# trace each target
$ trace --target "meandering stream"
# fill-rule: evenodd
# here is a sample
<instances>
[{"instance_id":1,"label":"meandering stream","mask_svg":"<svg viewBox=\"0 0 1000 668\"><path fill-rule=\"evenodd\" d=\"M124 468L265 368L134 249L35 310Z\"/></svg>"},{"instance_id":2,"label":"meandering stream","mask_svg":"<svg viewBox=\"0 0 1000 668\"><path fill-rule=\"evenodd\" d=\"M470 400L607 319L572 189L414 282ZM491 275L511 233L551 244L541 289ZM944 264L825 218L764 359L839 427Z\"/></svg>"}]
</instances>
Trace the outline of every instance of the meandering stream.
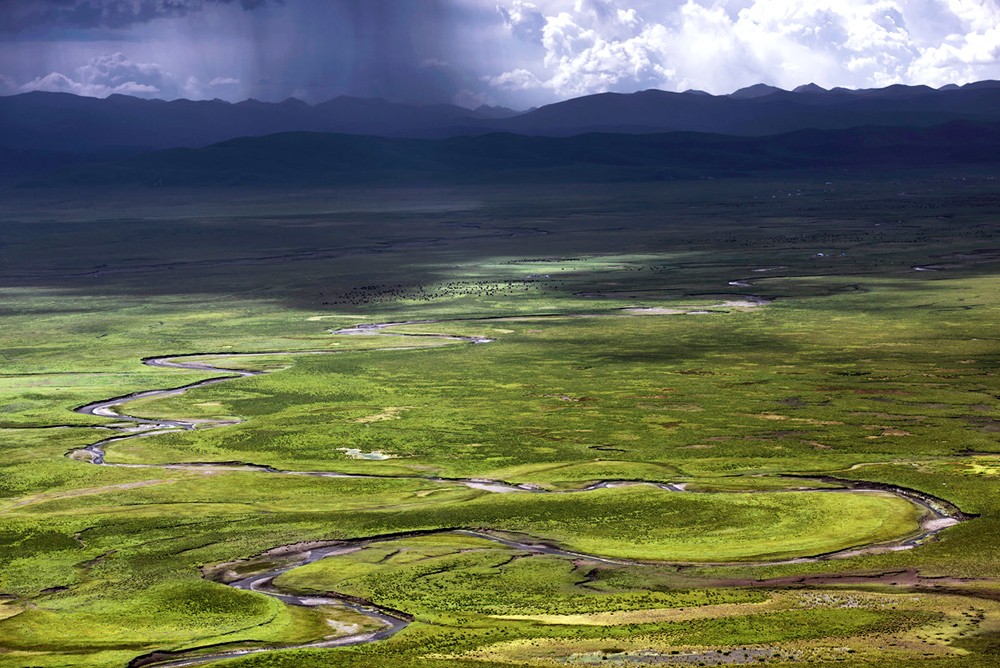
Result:
<instances>
[{"instance_id":1,"label":"meandering stream","mask_svg":"<svg viewBox=\"0 0 1000 668\"><path fill-rule=\"evenodd\" d=\"M238 470L280 475L343 478L376 478L421 479L443 484L453 484L493 493L578 494L617 486L648 485L673 493L694 493L681 484L641 480L603 480L577 490L552 491L530 484L475 478L449 478L436 476L353 474L338 472L304 472L279 470L269 466L246 463L117 464L106 462L106 446L120 441L179 431L238 424L239 420L153 419L127 415L122 408L137 400L177 396L192 390L267 372L217 366L198 360L243 359L276 356L335 354L354 351L326 350L249 352L245 353L205 353L147 358L142 361L148 366L217 373L221 375L174 388L150 390L97 401L75 409L79 413L115 420L116 435L67 454L95 465L137 468ZM348 596L330 593L322 597L303 597L281 592L272 581L284 572L333 556L347 554L372 544L417 535L409 533L316 544L296 550L293 545L283 550L290 564L226 583L232 587L264 594L291 605L311 607L334 604L347 607L381 624L381 629L299 645L235 650L192 656L190 650L181 653L157 652L136 658L129 666L181 667L256 653L295 648L321 648L363 644L385 639L409 625L409 615ZM760 563L789 564L857 556L865 553L912 548L967 517L947 501L918 491L890 485L831 478L803 478L841 485L839 489L803 486L786 493L807 491L830 493L892 493L922 508L925 519L918 534L896 541L858 547L820 555ZM642 565L654 562L606 558L567 550L532 537L517 540L496 534L456 527L424 533L457 533L489 540L522 551L608 564ZM399 338L431 339L475 345L492 343L491 338L450 334L388 332L388 328L419 324L439 324L446 321L422 320L360 325L331 331L335 336L384 335ZM372 351L424 349L428 347L398 347L368 349Z\"/></svg>"}]
</instances>

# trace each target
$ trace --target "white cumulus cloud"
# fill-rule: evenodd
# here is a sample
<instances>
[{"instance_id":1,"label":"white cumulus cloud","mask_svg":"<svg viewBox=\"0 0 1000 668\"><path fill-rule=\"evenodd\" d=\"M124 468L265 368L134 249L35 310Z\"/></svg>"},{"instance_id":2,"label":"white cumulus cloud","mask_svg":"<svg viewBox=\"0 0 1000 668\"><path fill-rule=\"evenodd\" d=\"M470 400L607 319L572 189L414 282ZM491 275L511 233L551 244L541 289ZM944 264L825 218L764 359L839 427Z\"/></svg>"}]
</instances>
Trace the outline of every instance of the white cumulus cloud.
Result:
<instances>
[{"instance_id":1,"label":"white cumulus cloud","mask_svg":"<svg viewBox=\"0 0 1000 668\"><path fill-rule=\"evenodd\" d=\"M721 94L759 81L789 88L813 81L824 86L870 87L901 83L939 85L1000 77L1000 7L996 0L680 0L661 2L650 0L500 0L499 10L513 38L542 47L540 61L487 77L488 83L502 90L547 90L559 96L654 87L675 90L698 88Z\"/></svg>"},{"instance_id":2,"label":"white cumulus cloud","mask_svg":"<svg viewBox=\"0 0 1000 668\"><path fill-rule=\"evenodd\" d=\"M546 83L539 79L535 74L525 69L517 69L492 77L484 78L493 86L500 89L513 91L526 90L543 87Z\"/></svg>"},{"instance_id":3,"label":"white cumulus cloud","mask_svg":"<svg viewBox=\"0 0 1000 668\"><path fill-rule=\"evenodd\" d=\"M74 77L55 71L19 86L22 92L35 91L64 92L93 97L106 97L113 94L122 94L147 97L175 97L179 90L173 76L157 63L136 63L129 60L120 52L94 57L86 64L76 69Z\"/></svg>"},{"instance_id":4,"label":"white cumulus cloud","mask_svg":"<svg viewBox=\"0 0 1000 668\"><path fill-rule=\"evenodd\" d=\"M514 0L508 5L498 5L498 11L515 37L525 40L540 40L547 20L544 15L535 4L521 0Z\"/></svg>"},{"instance_id":5,"label":"white cumulus cloud","mask_svg":"<svg viewBox=\"0 0 1000 668\"><path fill-rule=\"evenodd\" d=\"M182 87L183 96L188 99L194 99L196 100L217 97L230 93L238 87L241 83L239 79L231 77L216 77L207 82L203 82L198 78L194 76L189 76Z\"/></svg>"},{"instance_id":6,"label":"white cumulus cloud","mask_svg":"<svg viewBox=\"0 0 1000 668\"><path fill-rule=\"evenodd\" d=\"M72 75L54 72L38 77L19 86L14 85L7 77L0 81L0 91L7 84L12 92L23 92L38 91L70 93L83 96L104 98L114 94L120 94L150 98L172 99L183 96L192 99L202 99L213 96L220 91L225 92L240 84L239 80L231 77L216 77L205 83L194 77L189 77L182 83L170 72L159 64L132 62L121 51L92 58L87 64L75 69Z\"/></svg>"}]
</instances>

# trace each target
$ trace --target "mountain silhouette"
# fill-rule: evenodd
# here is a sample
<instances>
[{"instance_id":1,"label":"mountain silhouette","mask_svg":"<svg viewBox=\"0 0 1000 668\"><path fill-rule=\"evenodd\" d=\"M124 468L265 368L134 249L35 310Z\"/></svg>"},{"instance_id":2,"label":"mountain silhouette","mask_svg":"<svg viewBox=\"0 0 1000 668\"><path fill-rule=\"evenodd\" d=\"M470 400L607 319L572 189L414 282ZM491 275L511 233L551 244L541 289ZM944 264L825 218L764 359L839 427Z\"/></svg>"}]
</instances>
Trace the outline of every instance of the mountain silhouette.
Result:
<instances>
[{"instance_id":1,"label":"mountain silhouette","mask_svg":"<svg viewBox=\"0 0 1000 668\"><path fill-rule=\"evenodd\" d=\"M168 150L69 169L31 183L36 186L140 186L331 185L347 183L405 182L556 181L571 179L601 181L679 179L734 176L781 170L819 170L833 168L904 168L973 163L1000 163L1000 123L977 123L961 121L928 128L868 126L843 130L803 130L766 137L742 137L697 133L670 133L647 135L586 134L562 138L499 134L432 140L298 132L237 139L202 148Z\"/></svg>"},{"instance_id":2,"label":"mountain silhouette","mask_svg":"<svg viewBox=\"0 0 1000 668\"><path fill-rule=\"evenodd\" d=\"M67 153L134 152L167 148L204 146L239 137L299 131L419 138L440 138L502 132L551 136L567 136L597 131L637 133L688 131L754 136L775 134L801 129L837 129L863 125L930 126L957 120L1000 122L1000 82L981 82L947 90L902 86L856 91L805 86L792 93L761 84L722 97L695 92L675 93L653 90L629 94L606 93L568 100L523 113L495 107L471 110L451 105L405 105L382 100L341 97L314 106L293 98L277 103L249 100L235 104L222 101L150 100L120 95L99 99L60 93L34 92L0 98L0 148Z\"/></svg>"}]
</instances>

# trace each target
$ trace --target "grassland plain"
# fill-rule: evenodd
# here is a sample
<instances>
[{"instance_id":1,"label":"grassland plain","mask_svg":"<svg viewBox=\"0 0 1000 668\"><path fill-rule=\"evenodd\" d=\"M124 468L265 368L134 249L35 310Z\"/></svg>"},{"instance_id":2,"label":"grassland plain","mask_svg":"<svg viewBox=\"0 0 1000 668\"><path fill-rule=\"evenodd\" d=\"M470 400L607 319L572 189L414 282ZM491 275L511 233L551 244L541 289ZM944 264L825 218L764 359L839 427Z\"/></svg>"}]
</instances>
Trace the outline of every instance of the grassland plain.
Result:
<instances>
[{"instance_id":1,"label":"grassland plain","mask_svg":"<svg viewBox=\"0 0 1000 668\"><path fill-rule=\"evenodd\" d=\"M297 644L363 633L373 622L336 601L304 608L223 583L297 562L293 554L267 551L288 544L383 537L285 573L274 581L282 590L320 599L332 591L412 616L414 622L387 640L352 647L265 652L229 661L240 666L405 666L783 664L991 666L1000 658L998 338L1000 201L992 174L964 171L675 184L260 193L48 194L41 203L24 194L3 202L0 416L0 666L121 666L154 650L213 652ZM142 366L145 357L198 354L211 365L271 372L121 407L130 416L240 422L108 443L105 467L65 456L108 435L117 420L73 413L78 405L151 388L175 387L219 374ZM882 482L932 494L975 516L913 549L827 560L772 563L911 536L927 512L894 494L810 491L839 485L821 476ZM504 480L558 493L606 480L674 483L688 492L617 486L568 494L497 493L448 481L457 478ZM168 465L243 462L287 471L368 474L369 479L295 476L229 468ZM330 332L368 322L407 322L376 334L344 336ZM396 534L444 529L487 530L525 544L447 532L399 538ZM411 335L432 333L489 337L488 346ZM577 557L528 549L540 541L585 554ZM387 455L382 461L353 458L351 452ZM241 351L275 354L234 360Z\"/></svg>"}]
</instances>

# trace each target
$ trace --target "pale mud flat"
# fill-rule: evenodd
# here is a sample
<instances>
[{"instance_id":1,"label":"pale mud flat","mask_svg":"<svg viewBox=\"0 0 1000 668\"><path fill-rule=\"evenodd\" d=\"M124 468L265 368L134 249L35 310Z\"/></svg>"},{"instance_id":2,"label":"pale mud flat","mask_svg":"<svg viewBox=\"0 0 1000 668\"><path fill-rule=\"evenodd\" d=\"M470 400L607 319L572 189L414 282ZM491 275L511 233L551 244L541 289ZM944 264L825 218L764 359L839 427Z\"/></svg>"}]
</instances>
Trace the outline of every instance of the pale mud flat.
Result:
<instances>
[{"instance_id":1,"label":"pale mud flat","mask_svg":"<svg viewBox=\"0 0 1000 668\"><path fill-rule=\"evenodd\" d=\"M749 309L758 308L769 304L771 300L756 297L739 300L732 300L721 303L721 307L728 308L742 308Z\"/></svg>"},{"instance_id":2,"label":"pale mud flat","mask_svg":"<svg viewBox=\"0 0 1000 668\"><path fill-rule=\"evenodd\" d=\"M352 624L340 622L336 620L328 619L325 622L335 631L337 635L349 636L357 634L362 628L357 624Z\"/></svg>"},{"instance_id":3,"label":"pale mud flat","mask_svg":"<svg viewBox=\"0 0 1000 668\"><path fill-rule=\"evenodd\" d=\"M4 600L4 598L0 597L0 621L13 617L23 612L23 608L19 606L15 600Z\"/></svg>"},{"instance_id":4,"label":"pale mud flat","mask_svg":"<svg viewBox=\"0 0 1000 668\"><path fill-rule=\"evenodd\" d=\"M334 605L338 603L338 601L332 598L316 597L302 597L301 600L303 606L313 606ZM326 620L330 622L334 620Z\"/></svg>"},{"instance_id":5,"label":"pale mud flat","mask_svg":"<svg viewBox=\"0 0 1000 668\"><path fill-rule=\"evenodd\" d=\"M770 301L760 298L754 297L738 300L731 300L699 308L644 307L624 308L619 312L634 315L707 315L719 312L710 309L724 309L745 311L759 308L768 304Z\"/></svg>"},{"instance_id":6,"label":"pale mud flat","mask_svg":"<svg viewBox=\"0 0 1000 668\"><path fill-rule=\"evenodd\" d=\"M636 307L623 310L624 313L636 315L687 315L690 311L673 308L657 307Z\"/></svg>"},{"instance_id":7,"label":"pale mud flat","mask_svg":"<svg viewBox=\"0 0 1000 668\"><path fill-rule=\"evenodd\" d=\"M961 523L957 519L950 517L942 517L938 518L930 519L922 523L922 528L928 532L936 532Z\"/></svg>"},{"instance_id":8,"label":"pale mud flat","mask_svg":"<svg viewBox=\"0 0 1000 668\"><path fill-rule=\"evenodd\" d=\"M476 490L499 494L525 492L527 490L502 483L494 481L468 481L464 483L466 487Z\"/></svg>"},{"instance_id":9,"label":"pale mud flat","mask_svg":"<svg viewBox=\"0 0 1000 668\"><path fill-rule=\"evenodd\" d=\"M395 458L395 455L385 453L381 451L364 452L356 448L338 448L338 451L342 452L349 458L358 460L379 461L383 461Z\"/></svg>"}]
</instances>

